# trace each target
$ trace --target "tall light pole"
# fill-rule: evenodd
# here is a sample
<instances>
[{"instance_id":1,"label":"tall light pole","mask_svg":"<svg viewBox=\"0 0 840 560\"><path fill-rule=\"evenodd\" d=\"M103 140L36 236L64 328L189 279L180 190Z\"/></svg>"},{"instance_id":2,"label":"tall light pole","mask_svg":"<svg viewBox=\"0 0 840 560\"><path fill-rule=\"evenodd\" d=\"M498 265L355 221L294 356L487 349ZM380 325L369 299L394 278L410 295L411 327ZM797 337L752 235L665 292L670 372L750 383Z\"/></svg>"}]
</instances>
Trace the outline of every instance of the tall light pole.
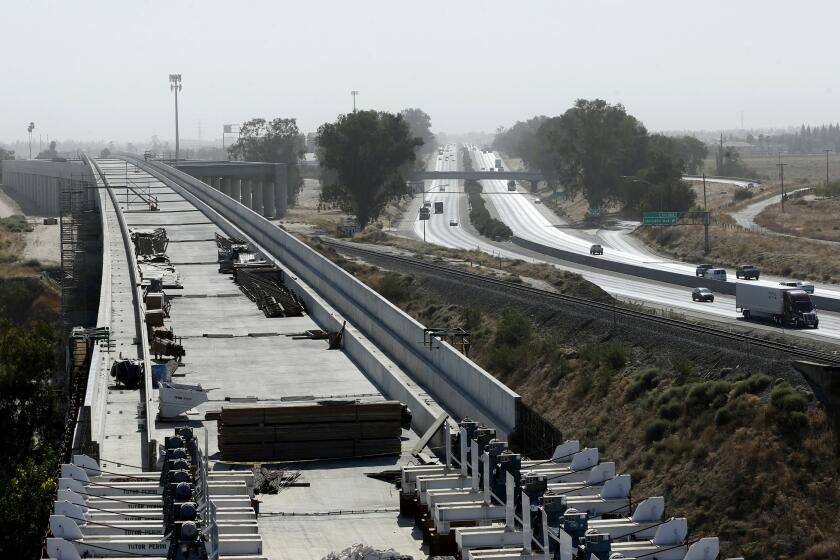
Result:
<instances>
[{"instance_id":1,"label":"tall light pole","mask_svg":"<svg viewBox=\"0 0 840 560\"><path fill-rule=\"evenodd\" d=\"M784 167L788 165L787 163L781 163L781 153L779 153L779 162L777 165L779 168L780 179L781 185L781 213L785 212L785 201L784 178Z\"/></svg>"},{"instance_id":2,"label":"tall light pole","mask_svg":"<svg viewBox=\"0 0 840 560\"><path fill-rule=\"evenodd\" d=\"M826 189L828 188L829 180L829 153L833 151L832 149L825 149L824 151L826 155Z\"/></svg>"},{"instance_id":3,"label":"tall light pole","mask_svg":"<svg viewBox=\"0 0 840 560\"><path fill-rule=\"evenodd\" d=\"M356 97L359 93L359 91L357 90L353 90L350 92L353 99L353 111L355 114L356 110Z\"/></svg>"},{"instance_id":4,"label":"tall light pole","mask_svg":"<svg viewBox=\"0 0 840 560\"><path fill-rule=\"evenodd\" d=\"M181 80L181 74L170 74L169 77L170 87L171 91L174 91L175 99L175 142L176 146L175 151L175 160L179 160L179 129L178 106L178 92L182 89Z\"/></svg>"},{"instance_id":5,"label":"tall light pole","mask_svg":"<svg viewBox=\"0 0 840 560\"><path fill-rule=\"evenodd\" d=\"M31 161L32 157L32 132L34 131L35 127L34 122L30 122L28 126L29 140L29 158Z\"/></svg>"}]
</instances>

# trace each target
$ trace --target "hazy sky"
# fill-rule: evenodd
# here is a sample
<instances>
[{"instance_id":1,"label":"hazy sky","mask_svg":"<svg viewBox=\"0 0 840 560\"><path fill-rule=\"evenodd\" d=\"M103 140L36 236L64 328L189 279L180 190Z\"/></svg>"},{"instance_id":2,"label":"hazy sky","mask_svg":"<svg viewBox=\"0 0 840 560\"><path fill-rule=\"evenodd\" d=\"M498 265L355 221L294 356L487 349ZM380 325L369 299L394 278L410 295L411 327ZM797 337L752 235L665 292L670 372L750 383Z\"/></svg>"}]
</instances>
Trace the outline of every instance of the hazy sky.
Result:
<instances>
[{"instance_id":1,"label":"hazy sky","mask_svg":"<svg viewBox=\"0 0 840 560\"><path fill-rule=\"evenodd\" d=\"M577 98L600 97L623 104L652 130L738 128L743 109L746 127L775 127L840 120L837 109L840 92L836 39L840 9L838 2L714 1L477 1L473 0L373 1L141 1L137 0L79 1L1 0L0 140L25 139L27 122L35 120L37 132L59 139L119 141L174 138L173 98L168 85L168 73L182 73L181 137L196 138L200 120L204 139L219 138L222 125L256 117L295 117L304 132L351 109L350 89L359 89L358 106L389 111L417 105L432 116L434 131L491 130L537 114L560 114Z\"/></svg>"}]
</instances>

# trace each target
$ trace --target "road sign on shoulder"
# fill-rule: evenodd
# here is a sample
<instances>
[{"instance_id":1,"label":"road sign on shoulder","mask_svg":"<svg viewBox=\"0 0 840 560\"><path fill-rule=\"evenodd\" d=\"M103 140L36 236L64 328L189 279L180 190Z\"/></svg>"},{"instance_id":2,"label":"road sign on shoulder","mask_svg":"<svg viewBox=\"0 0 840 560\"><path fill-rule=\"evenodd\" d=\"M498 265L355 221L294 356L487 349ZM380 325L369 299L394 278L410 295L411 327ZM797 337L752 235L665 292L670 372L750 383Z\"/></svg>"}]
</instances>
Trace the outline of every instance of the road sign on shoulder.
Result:
<instances>
[{"instance_id":1,"label":"road sign on shoulder","mask_svg":"<svg viewBox=\"0 0 840 560\"><path fill-rule=\"evenodd\" d=\"M643 212L643 225L676 225L678 220L679 214L678 212Z\"/></svg>"}]
</instances>

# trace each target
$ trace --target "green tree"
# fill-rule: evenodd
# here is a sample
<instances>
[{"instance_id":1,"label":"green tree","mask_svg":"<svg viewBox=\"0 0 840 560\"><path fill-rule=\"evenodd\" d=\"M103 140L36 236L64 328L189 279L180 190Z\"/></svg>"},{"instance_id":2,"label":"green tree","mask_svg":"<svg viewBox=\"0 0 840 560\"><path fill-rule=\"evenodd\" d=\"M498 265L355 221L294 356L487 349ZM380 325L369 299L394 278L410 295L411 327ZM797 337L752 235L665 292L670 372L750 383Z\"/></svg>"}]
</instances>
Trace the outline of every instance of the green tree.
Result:
<instances>
[{"instance_id":1,"label":"green tree","mask_svg":"<svg viewBox=\"0 0 840 560\"><path fill-rule=\"evenodd\" d=\"M698 173L702 170L704 162L708 154L708 147L700 140L691 136L683 136L675 139L676 154L684 163L684 169L686 174L694 174Z\"/></svg>"},{"instance_id":2,"label":"green tree","mask_svg":"<svg viewBox=\"0 0 840 560\"><path fill-rule=\"evenodd\" d=\"M0 558L39 558L41 538L47 523L52 503L57 461L57 456L49 442L61 441L63 415L58 406L53 383L54 373L59 368L59 353L56 331L42 322L17 327L4 320L0 325L0 501L4 506L0 511Z\"/></svg>"},{"instance_id":3,"label":"green tree","mask_svg":"<svg viewBox=\"0 0 840 560\"><path fill-rule=\"evenodd\" d=\"M354 213L362 227L378 217L388 202L408 195L410 191L402 175L415 162L415 149L422 144L422 139L412 136L409 126L401 115L370 110L340 115L336 122L323 124L318 130L319 159L322 167L332 172L330 183L323 186L321 197L323 202L337 203L344 211Z\"/></svg>"},{"instance_id":4,"label":"green tree","mask_svg":"<svg viewBox=\"0 0 840 560\"><path fill-rule=\"evenodd\" d=\"M417 154L422 158L430 154L435 150L436 142L435 136L431 131L431 120L430 116L419 108L408 108L402 110L400 114L408 125L412 136L421 139L423 143L417 148Z\"/></svg>"},{"instance_id":5,"label":"green tree","mask_svg":"<svg viewBox=\"0 0 840 560\"><path fill-rule=\"evenodd\" d=\"M626 208L640 212L653 210L666 211L686 211L694 205L696 194L686 182L682 180L685 164L679 155L680 147L680 140L660 135L653 135L648 138L647 149L643 166L636 174L636 177L625 179L621 198Z\"/></svg>"},{"instance_id":6,"label":"green tree","mask_svg":"<svg viewBox=\"0 0 840 560\"><path fill-rule=\"evenodd\" d=\"M275 163L285 163L288 167L288 183L287 198L289 205L294 205L303 183L298 167L298 162L305 152L305 138L300 132L296 123L296 119L276 118L270 121L260 118L254 118L243 124L237 141L228 148L231 158L235 160L253 161Z\"/></svg>"},{"instance_id":7,"label":"green tree","mask_svg":"<svg viewBox=\"0 0 840 560\"><path fill-rule=\"evenodd\" d=\"M589 100L580 99L555 122L548 121L542 125L557 174L570 193L581 192L592 208L599 208L605 201L617 199L617 187L625 176L634 175L643 162L646 150L647 131L639 121L627 113L622 104L612 105L601 99Z\"/></svg>"}]
</instances>

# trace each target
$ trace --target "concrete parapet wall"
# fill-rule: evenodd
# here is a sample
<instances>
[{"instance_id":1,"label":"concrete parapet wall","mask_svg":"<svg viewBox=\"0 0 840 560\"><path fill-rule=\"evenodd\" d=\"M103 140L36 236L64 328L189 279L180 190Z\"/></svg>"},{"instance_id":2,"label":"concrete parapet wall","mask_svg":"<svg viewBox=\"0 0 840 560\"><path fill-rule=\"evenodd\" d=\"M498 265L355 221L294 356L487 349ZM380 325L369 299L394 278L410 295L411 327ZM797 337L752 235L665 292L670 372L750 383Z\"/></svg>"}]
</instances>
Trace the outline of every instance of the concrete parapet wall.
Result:
<instances>
[{"instance_id":1,"label":"concrete parapet wall","mask_svg":"<svg viewBox=\"0 0 840 560\"><path fill-rule=\"evenodd\" d=\"M147 169L185 184L185 188L172 181L173 187L221 215L296 274L334 309L357 329L350 329L345 340L345 350L379 386L387 396L407 403L415 412L415 425L420 431L430 426L434 415L423 403L422 395L425 390L454 417L469 416L494 426L503 438L515 430L520 397L447 343L436 341L433 349L423 345L423 326L339 267L294 237L251 210L187 175L162 164L149 162ZM339 327L337 315L316 306L309 310L314 319L326 328L335 330ZM411 376L410 381L397 376L365 341L366 337ZM286 279L292 284L296 283L296 278ZM221 227L219 220L208 214Z\"/></svg>"},{"instance_id":2,"label":"concrete parapet wall","mask_svg":"<svg viewBox=\"0 0 840 560\"><path fill-rule=\"evenodd\" d=\"M80 161L57 162L42 160L8 160L3 162L2 169L2 181L5 191L21 205L25 212L48 216L59 216L59 196L61 189L62 180L73 179L92 180L91 169Z\"/></svg>"}]
</instances>

